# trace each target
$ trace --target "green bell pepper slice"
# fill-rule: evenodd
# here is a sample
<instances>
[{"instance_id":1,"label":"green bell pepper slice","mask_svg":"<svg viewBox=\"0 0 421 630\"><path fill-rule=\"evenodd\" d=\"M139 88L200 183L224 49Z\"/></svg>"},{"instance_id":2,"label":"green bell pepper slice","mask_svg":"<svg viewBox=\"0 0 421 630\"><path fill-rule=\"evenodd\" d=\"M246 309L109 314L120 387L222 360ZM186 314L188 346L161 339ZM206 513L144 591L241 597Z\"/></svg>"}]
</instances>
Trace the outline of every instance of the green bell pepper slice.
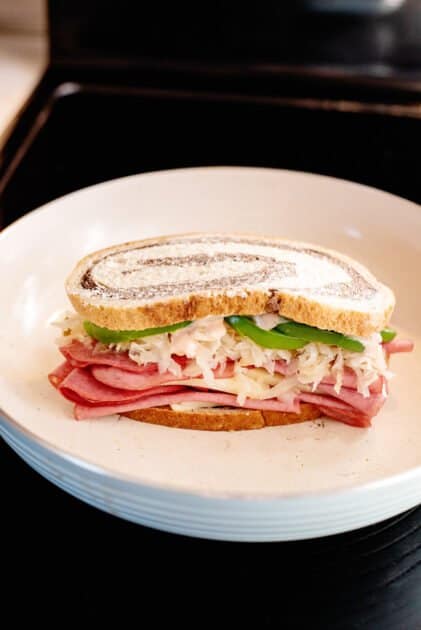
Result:
<instances>
[{"instance_id":1,"label":"green bell pepper slice","mask_svg":"<svg viewBox=\"0 0 421 630\"><path fill-rule=\"evenodd\" d=\"M191 324L191 321L186 321L162 327L151 328L140 330L113 330L103 327L98 326L92 322L84 321L83 326L88 335L101 342L102 343L107 344L133 341L140 338L149 336L172 332L185 327Z\"/></svg>"},{"instance_id":2,"label":"green bell pepper slice","mask_svg":"<svg viewBox=\"0 0 421 630\"><path fill-rule=\"evenodd\" d=\"M362 352L365 350L365 346L359 341L340 333L320 329L303 324L290 321L278 325L275 329L284 334L307 340L307 342L317 342L340 347L355 352Z\"/></svg>"},{"instance_id":3,"label":"green bell pepper slice","mask_svg":"<svg viewBox=\"0 0 421 630\"><path fill-rule=\"evenodd\" d=\"M392 341L396 336L397 332L392 329L388 328L384 328L381 332L382 341L387 343L388 342Z\"/></svg>"},{"instance_id":4,"label":"green bell pepper slice","mask_svg":"<svg viewBox=\"0 0 421 630\"><path fill-rule=\"evenodd\" d=\"M275 331L267 331L262 329L252 322L248 317L242 316L231 316L225 318L225 321L239 334L250 339L258 345L265 348L274 349L297 349L305 346L308 342L302 339L298 339Z\"/></svg>"}]
</instances>

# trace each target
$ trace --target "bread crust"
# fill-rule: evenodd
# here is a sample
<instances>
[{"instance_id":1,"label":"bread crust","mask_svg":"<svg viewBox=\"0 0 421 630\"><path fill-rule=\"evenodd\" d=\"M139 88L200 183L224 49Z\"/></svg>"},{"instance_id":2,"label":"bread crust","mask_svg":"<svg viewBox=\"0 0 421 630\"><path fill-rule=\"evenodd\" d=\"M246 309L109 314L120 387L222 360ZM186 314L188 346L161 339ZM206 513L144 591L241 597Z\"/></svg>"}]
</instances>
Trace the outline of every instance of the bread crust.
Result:
<instances>
[{"instance_id":1,"label":"bread crust","mask_svg":"<svg viewBox=\"0 0 421 630\"><path fill-rule=\"evenodd\" d=\"M194 320L209 316L248 315L256 315L267 312L276 312L285 317L320 328L357 336L365 337L387 326L395 305L395 298L391 289L377 281L364 266L346 256L328 249L319 247L319 251L331 254L356 269L375 286L383 304L383 308L367 311L338 308L302 295L297 295L279 290L249 290L241 294L231 295L226 291L213 291L206 294L195 294L135 305L105 303L95 300L90 301L78 293L78 281L90 260L139 243L146 245L162 244L175 237L179 238L207 236L227 237L231 236L264 239L263 237L240 234L199 234L164 236L107 248L82 259L67 280L66 285L67 294L76 311L88 320L100 326L115 330L140 330L146 328L163 326L187 320ZM290 243L290 241L269 237L271 241ZM293 243L304 248L310 245L303 243Z\"/></svg>"},{"instance_id":2,"label":"bread crust","mask_svg":"<svg viewBox=\"0 0 421 630\"><path fill-rule=\"evenodd\" d=\"M257 315L267 312L276 312L285 317L309 325L350 335L365 337L386 327L393 311L394 303L390 304L385 311L377 316L353 310L345 311L333 308L308 299L278 292L270 296L263 292L254 291L247 293L246 297L221 295L204 296L192 295L187 298L176 298L163 302L155 302L151 305L140 306L123 309L107 306L88 304L75 294L69 294L69 298L76 311L85 318L100 326L115 330L137 330L168 325L188 320L194 320L209 316L250 315ZM273 308L275 299L277 308Z\"/></svg>"},{"instance_id":3,"label":"bread crust","mask_svg":"<svg viewBox=\"0 0 421 630\"><path fill-rule=\"evenodd\" d=\"M121 414L134 420L176 428L212 431L230 431L259 429L269 426L278 426L299 423L319 418L323 415L318 408L311 404L303 403L299 414L282 412L239 409L220 408L200 409L192 411L175 411L168 407L160 407L136 410Z\"/></svg>"}]
</instances>

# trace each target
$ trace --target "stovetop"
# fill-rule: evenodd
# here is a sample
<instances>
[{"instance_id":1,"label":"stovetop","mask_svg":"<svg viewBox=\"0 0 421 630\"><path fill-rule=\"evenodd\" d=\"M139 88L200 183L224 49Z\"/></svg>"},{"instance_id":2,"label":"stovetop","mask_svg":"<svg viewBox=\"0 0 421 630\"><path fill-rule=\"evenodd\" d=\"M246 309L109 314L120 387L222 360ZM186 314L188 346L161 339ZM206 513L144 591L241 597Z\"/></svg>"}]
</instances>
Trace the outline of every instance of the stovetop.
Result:
<instances>
[{"instance_id":1,"label":"stovetop","mask_svg":"<svg viewBox=\"0 0 421 630\"><path fill-rule=\"evenodd\" d=\"M64 60L50 67L3 150L0 162L0 228L51 199L100 181L145 171L200 165L234 165L263 166L309 171L357 181L421 202L419 155L421 123L421 93L419 84L326 76L326 72L312 73L286 71L251 72L238 68L223 72L191 65L145 64L141 69L116 63L93 67ZM3 468L3 533L13 559L4 569L21 584L25 577L25 605L17 611L41 622L56 620L55 609L69 623L122 623L122 618L140 624L153 617L154 626L178 622L197 627L205 622L217 627L298 628L356 630L419 630L421 626L421 507L389 520L357 531L315 540L289 543L254 544L224 543L189 539L139 527L93 509L59 490L28 468L8 447L0 445ZM64 57L69 40L61 40L55 30L55 46ZM62 9L79 4L58 0L51 5ZM40 579L41 569L48 578Z\"/></svg>"},{"instance_id":2,"label":"stovetop","mask_svg":"<svg viewBox=\"0 0 421 630\"><path fill-rule=\"evenodd\" d=\"M52 199L77 189L109 179L140 172L180 167L211 165L263 166L307 171L344 178L383 189L415 201L421 201L417 138L421 129L421 90L399 89L286 77L272 81L235 79L214 81L200 75L181 77L175 81L164 74L154 78L146 74L141 84L105 83L101 74L92 75L73 71L66 82L60 82L60 76L50 70L15 134L5 149L0 210L0 222L5 225L30 210Z\"/></svg>"}]
</instances>

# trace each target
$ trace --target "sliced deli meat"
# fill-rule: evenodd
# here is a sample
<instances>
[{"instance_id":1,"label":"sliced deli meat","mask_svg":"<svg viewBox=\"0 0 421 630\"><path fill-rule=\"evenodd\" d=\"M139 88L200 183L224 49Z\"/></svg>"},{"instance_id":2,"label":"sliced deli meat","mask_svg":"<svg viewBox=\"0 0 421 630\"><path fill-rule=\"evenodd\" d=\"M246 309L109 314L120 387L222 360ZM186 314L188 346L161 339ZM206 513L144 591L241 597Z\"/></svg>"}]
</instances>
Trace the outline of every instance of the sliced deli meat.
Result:
<instances>
[{"instance_id":1,"label":"sliced deli meat","mask_svg":"<svg viewBox=\"0 0 421 630\"><path fill-rule=\"evenodd\" d=\"M176 393L151 396L146 396L139 400L129 403L119 405L101 406L91 406L76 404L74 412L76 419L81 419L97 417L115 413L122 413L138 409L144 409L153 407L166 406L177 403L190 402L204 402L216 405L231 407L242 407L248 409L252 409L298 413L300 408L297 398L286 401L270 400L246 400L243 405L239 404L236 396L229 394L223 394L219 392L210 392L189 390Z\"/></svg>"},{"instance_id":2,"label":"sliced deli meat","mask_svg":"<svg viewBox=\"0 0 421 630\"><path fill-rule=\"evenodd\" d=\"M78 405L93 407L100 407L108 411L105 412L101 415L106 416L115 413L109 409L119 405L130 404L135 401L130 400L130 402L124 399L120 401L115 400L111 401L104 400L100 402L98 401L92 401L82 397L75 391L69 388L62 387L59 390L64 397ZM167 394L184 391L185 388L173 385L175 386L165 386L152 388L138 393L138 397L134 400L138 402L140 399L161 394Z\"/></svg>"},{"instance_id":3,"label":"sliced deli meat","mask_svg":"<svg viewBox=\"0 0 421 630\"><path fill-rule=\"evenodd\" d=\"M332 397L331 396L319 394L311 392L299 392L299 398L300 402L306 402L320 407L322 406L326 408L335 407L341 409L345 411L352 409L352 407L346 403L343 403Z\"/></svg>"},{"instance_id":4,"label":"sliced deli meat","mask_svg":"<svg viewBox=\"0 0 421 630\"><path fill-rule=\"evenodd\" d=\"M332 406L326 407L319 405L320 411L325 415L330 418L338 421L355 427L366 428L371 427L371 418L368 416L358 411L351 408L349 410L345 410L341 408L333 407Z\"/></svg>"},{"instance_id":5,"label":"sliced deli meat","mask_svg":"<svg viewBox=\"0 0 421 630\"><path fill-rule=\"evenodd\" d=\"M342 387L355 390L357 389L357 377L355 373L349 368L345 368L343 374ZM370 393L382 393L383 385L385 381L384 377L380 376L373 382L369 385L369 389ZM330 373L329 375L322 379L321 384L326 385L335 385L336 381L336 377Z\"/></svg>"},{"instance_id":6,"label":"sliced deli meat","mask_svg":"<svg viewBox=\"0 0 421 630\"><path fill-rule=\"evenodd\" d=\"M369 416L373 416L376 415L385 402L386 397L381 394L371 394L370 396L366 397L352 389L342 387L339 394L337 394L333 386L320 383L316 389L316 393L324 394L337 399L364 413Z\"/></svg>"},{"instance_id":7,"label":"sliced deli meat","mask_svg":"<svg viewBox=\"0 0 421 630\"><path fill-rule=\"evenodd\" d=\"M387 354L411 352L414 348L414 342L410 340L402 339L395 339L391 341L383 344L383 347Z\"/></svg>"},{"instance_id":8,"label":"sliced deli meat","mask_svg":"<svg viewBox=\"0 0 421 630\"><path fill-rule=\"evenodd\" d=\"M62 363L49 374L48 373L48 378L50 382L54 387L58 388L62 381L71 373L74 368L67 360Z\"/></svg>"},{"instance_id":9,"label":"sliced deli meat","mask_svg":"<svg viewBox=\"0 0 421 630\"><path fill-rule=\"evenodd\" d=\"M93 376L99 381L109 386L129 390L140 390L179 380L185 380L186 376L182 372L178 377L169 371L161 374L157 371L141 373L130 372L124 369L108 366L95 366L91 367ZM234 367L234 363L230 362L213 370L214 378L228 378L233 375Z\"/></svg>"},{"instance_id":10,"label":"sliced deli meat","mask_svg":"<svg viewBox=\"0 0 421 630\"><path fill-rule=\"evenodd\" d=\"M63 396L75 403L75 414L77 418L96 417L154 406L160 406L183 402L206 402L212 404L251 409L263 409L276 411L299 412L299 401L313 403L329 416L359 426L365 426L368 419L377 413L384 401L384 396L377 394L370 394L366 399L354 389L342 387L338 395L332 385L320 383L316 392L300 392L295 396L290 395L281 400L277 399L256 400L248 397L241 405L236 395L214 391L206 391L205 382L203 390L197 386L193 388L188 387L188 379L184 379L183 386L174 385L174 375L168 373L161 375L153 370L142 374L138 374L110 366L92 366L81 368L74 368L67 360L49 375L50 380L59 390ZM215 369L214 375L221 378L233 375L233 365L228 365ZM113 387L118 383L123 383L125 388ZM135 384L142 389L130 389ZM164 384L169 380L173 381L171 385Z\"/></svg>"},{"instance_id":11,"label":"sliced deli meat","mask_svg":"<svg viewBox=\"0 0 421 630\"><path fill-rule=\"evenodd\" d=\"M371 417L363 412L347 404L327 395L322 395L309 392L301 392L299 396L300 401L313 404L319 408L326 417L354 426L361 427L367 427L371 425Z\"/></svg>"},{"instance_id":12,"label":"sliced deli meat","mask_svg":"<svg viewBox=\"0 0 421 630\"><path fill-rule=\"evenodd\" d=\"M127 392L134 390L138 391L165 384L166 382L180 380L184 378L182 375L178 377L171 373L167 372L160 374L156 368L156 371L140 373L130 372L124 369L109 366L97 365L91 367L92 374L97 380L106 386L118 388Z\"/></svg>"},{"instance_id":13,"label":"sliced deli meat","mask_svg":"<svg viewBox=\"0 0 421 630\"><path fill-rule=\"evenodd\" d=\"M82 398L89 402L94 402L106 403L130 401L138 399L142 396L142 392L136 391L131 391L119 389L107 386L97 380L87 369L75 368L68 375L61 383L59 387L61 389L70 390Z\"/></svg>"},{"instance_id":14,"label":"sliced deli meat","mask_svg":"<svg viewBox=\"0 0 421 630\"><path fill-rule=\"evenodd\" d=\"M71 344L65 345L59 348L64 357L75 367L85 367L91 365L107 365L126 370L127 371L141 374L158 372L157 364L151 363L140 365L134 361L129 357L127 352L119 352L113 349L109 350L103 350L99 344L85 344L79 341L73 340ZM184 357L173 357L182 367L189 361Z\"/></svg>"},{"instance_id":15,"label":"sliced deli meat","mask_svg":"<svg viewBox=\"0 0 421 630\"><path fill-rule=\"evenodd\" d=\"M139 409L167 406L179 403L202 403L219 406L296 413L300 413L300 402L312 404L330 418L353 426L367 427L385 402L388 385L386 377L381 375L372 382L362 395L358 390L357 372L346 366L342 369L340 383L342 387L337 388L337 380L328 363L325 375L318 384L300 382L298 361L295 357L290 360L279 359L274 362L275 379L272 372L259 368L265 378L256 379L260 389L238 390L239 385L244 386L244 375L248 380L252 372L258 372L252 362L237 372L235 359L222 359L216 369L210 369L205 378L195 361L185 356L169 355L180 367L178 375L170 371L160 372L158 363L145 363L140 365L129 357L128 352L107 348L97 342L86 343L75 340L59 348L66 360L48 375L50 382L66 398L75 403L74 414L77 419L98 417ZM411 341L395 340L381 344L386 356L398 352L409 352L414 348ZM265 393L264 387L270 388ZM220 379L217 384L214 379Z\"/></svg>"}]
</instances>

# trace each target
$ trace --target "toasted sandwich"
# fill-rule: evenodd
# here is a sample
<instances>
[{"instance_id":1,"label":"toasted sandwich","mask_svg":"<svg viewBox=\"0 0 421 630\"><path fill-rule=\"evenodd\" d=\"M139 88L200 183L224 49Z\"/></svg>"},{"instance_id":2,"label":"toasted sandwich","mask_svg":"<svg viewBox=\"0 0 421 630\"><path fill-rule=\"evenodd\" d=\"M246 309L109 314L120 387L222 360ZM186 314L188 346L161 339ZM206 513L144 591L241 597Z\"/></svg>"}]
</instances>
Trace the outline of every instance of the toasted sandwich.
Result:
<instances>
[{"instance_id":1,"label":"toasted sandwich","mask_svg":"<svg viewBox=\"0 0 421 630\"><path fill-rule=\"evenodd\" d=\"M61 329L59 345L65 361L48 375L51 383L67 399L73 402L76 420L119 414L136 420L189 429L220 430L254 429L313 420L322 416L358 427L368 427L388 396L389 358L392 353L412 351L412 342L396 338L396 332L387 327L395 304L394 293L359 263L339 253L316 245L274 238L220 234L191 234L169 236L127 243L98 251L81 260L66 281L66 291L75 311L64 316L57 323Z\"/></svg>"}]
</instances>

